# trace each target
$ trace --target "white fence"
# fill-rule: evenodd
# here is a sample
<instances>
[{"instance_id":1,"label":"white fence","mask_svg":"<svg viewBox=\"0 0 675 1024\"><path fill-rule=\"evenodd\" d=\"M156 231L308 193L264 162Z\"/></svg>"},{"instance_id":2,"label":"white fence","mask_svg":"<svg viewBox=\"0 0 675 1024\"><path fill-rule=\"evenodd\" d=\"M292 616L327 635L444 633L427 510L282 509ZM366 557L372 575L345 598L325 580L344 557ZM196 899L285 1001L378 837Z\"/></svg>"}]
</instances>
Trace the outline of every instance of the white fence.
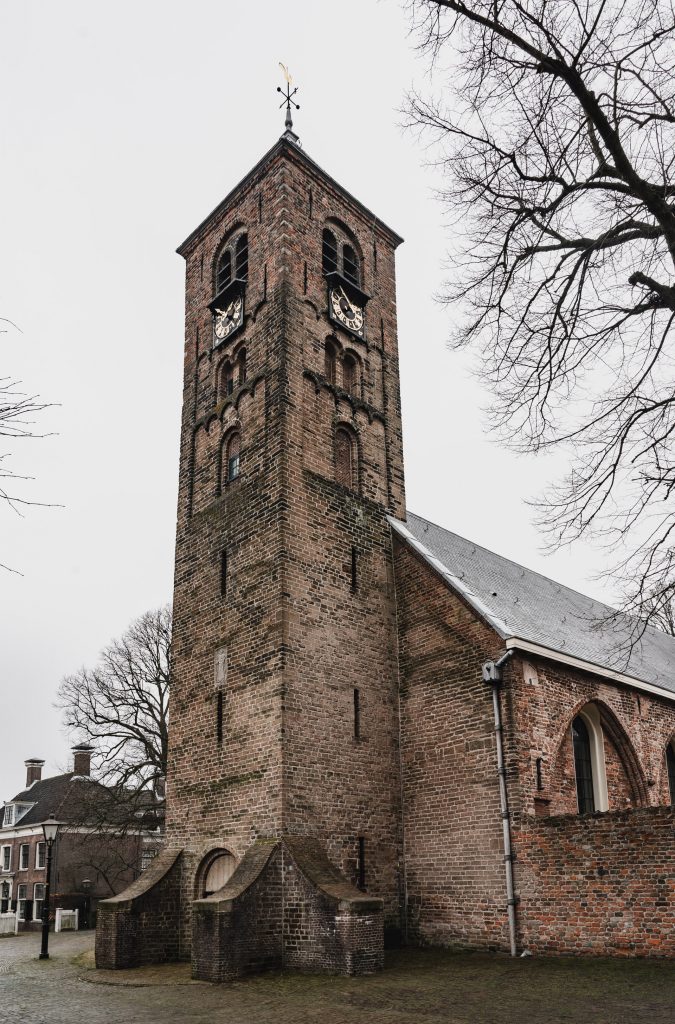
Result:
<instances>
[{"instance_id":1,"label":"white fence","mask_svg":"<svg viewBox=\"0 0 675 1024\"><path fill-rule=\"evenodd\" d=\"M55 917L55 932L70 930L78 930L79 911L77 909L73 910L68 910L60 908L56 908Z\"/></svg>"},{"instance_id":2,"label":"white fence","mask_svg":"<svg viewBox=\"0 0 675 1024\"><path fill-rule=\"evenodd\" d=\"M9 935L14 935L18 933L18 919L16 913L9 912L0 914L0 936Z\"/></svg>"}]
</instances>

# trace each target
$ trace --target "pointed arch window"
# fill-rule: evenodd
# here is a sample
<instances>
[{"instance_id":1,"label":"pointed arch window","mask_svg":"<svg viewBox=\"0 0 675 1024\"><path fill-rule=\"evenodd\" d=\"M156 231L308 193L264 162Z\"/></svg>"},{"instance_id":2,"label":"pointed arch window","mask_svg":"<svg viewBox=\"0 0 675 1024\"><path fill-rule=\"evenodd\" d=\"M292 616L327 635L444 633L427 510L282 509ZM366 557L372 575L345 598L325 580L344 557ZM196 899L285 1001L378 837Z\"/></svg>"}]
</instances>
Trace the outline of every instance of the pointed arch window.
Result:
<instances>
[{"instance_id":1,"label":"pointed arch window","mask_svg":"<svg viewBox=\"0 0 675 1024\"><path fill-rule=\"evenodd\" d=\"M572 733L578 808L580 814L595 812L595 806L591 750L591 741L586 723L580 715L574 719L572 726Z\"/></svg>"},{"instance_id":2,"label":"pointed arch window","mask_svg":"<svg viewBox=\"0 0 675 1024\"><path fill-rule=\"evenodd\" d=\"M336 236L328 229L324 229L322 239L322 268L324 275L338 271L338 250Z\"/></svg>"},{"instance_id":3,"label":"pointed arch window","mask_svg":"<svg viewBox=\"0 0 675 1024\"><path fill-rule=\"evenodd\" d=\"M670 803L675 807L675 740L668 745L667 752L667 765Z\"/></svg>"},{"instance_id":4,"label":"pointed arch window","mask_svg":"<svg viewBox=\"0 0 675 1024\"><path fill-rule=\"evenodd\" d=\"M356 443L350 431L342 426L336 430L335 441L335 478L338 483L352 490L356 490L358 474Z\"/></svg>"},{"instance_id":5,"label":"pointed arch window","mask_svg":"<svg viewBox=\"0 0 675 1024\"><path fill-rule=\"evenodd\" d=\"M220 373L220 385L219 389L220 395L220 399L223 400L233 392L234 388L234 376L232 364L227 360L222 365Z\"/></svg>"}]
</instances>

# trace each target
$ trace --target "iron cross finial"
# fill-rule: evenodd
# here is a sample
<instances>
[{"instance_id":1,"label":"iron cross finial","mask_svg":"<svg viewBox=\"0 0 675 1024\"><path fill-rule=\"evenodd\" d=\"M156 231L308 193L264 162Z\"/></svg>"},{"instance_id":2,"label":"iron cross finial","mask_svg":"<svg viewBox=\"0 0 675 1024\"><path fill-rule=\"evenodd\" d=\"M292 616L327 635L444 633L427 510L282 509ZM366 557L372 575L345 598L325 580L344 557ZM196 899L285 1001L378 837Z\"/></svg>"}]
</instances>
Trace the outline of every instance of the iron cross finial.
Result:
<instances>
[{"instance_id":1,"label":"iron cross finial","mask_svg":"<svg viewBox=\"0 0 675 1024\"><path fill-rule=\"evenodd\" d=\"M288 69L283 63L279 62L279 65L282 70L286 83L285 91L282 87L277 87L277 92L281 93L285 97L280 105L280 110L285 104L286 110L285 127L286 131L294 135L291 107L295 107L296 111L300 109L299 104L293 100L293 96L298 92L298 86L292 88L293 81Z\"/></svg>"}]
</instances>

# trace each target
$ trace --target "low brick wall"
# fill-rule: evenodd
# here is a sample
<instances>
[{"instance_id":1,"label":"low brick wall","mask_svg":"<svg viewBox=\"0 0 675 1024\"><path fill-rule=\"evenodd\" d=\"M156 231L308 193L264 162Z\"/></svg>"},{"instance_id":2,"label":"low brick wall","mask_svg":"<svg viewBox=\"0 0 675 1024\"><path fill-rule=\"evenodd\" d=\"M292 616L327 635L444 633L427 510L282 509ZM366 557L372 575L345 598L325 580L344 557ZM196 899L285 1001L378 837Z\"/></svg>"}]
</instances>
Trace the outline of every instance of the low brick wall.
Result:
<instances>
[{"instance_id":1,"label":"low brick wall","mask_svg":"<svg viewBox=\"0 0 675 1024\"><path fill-rule=\"evenodd\" d=\"M531 951L585 955L675 957L675 812L669 807L654 807L580 816L521 819L514 828L518 894L521 900L518 909L520 943Z\"/></svg>"},{"instance_id":2,"label":"low brick wall","mask_svg":"<svg viewBox=\"0 0 675 1024\"><path fill-rule=\"evenodd\" d=\"M116 896L99 902L98 909L95 951L97 968L122 969L144 964L173 961L180 959L179 937L181 850L163 850L154 860L151 866L128 888Z\"/></svg>"},{"instance_id":3,"label":"low brick wall","mask_svg":"<svg viewBox=\"0 0 675 1024\"><path fill-rule=\"evenodd\" d=\"M383 966L383 901L357 891L328 860L317 840L299 838L258 842L248 850L231 879L219 892L193 904L192 972L194 978L215 982L230 981L247 973L284 968L315 973L331 973L351 975L372 973Z\"/></svg>"}]
</instances>

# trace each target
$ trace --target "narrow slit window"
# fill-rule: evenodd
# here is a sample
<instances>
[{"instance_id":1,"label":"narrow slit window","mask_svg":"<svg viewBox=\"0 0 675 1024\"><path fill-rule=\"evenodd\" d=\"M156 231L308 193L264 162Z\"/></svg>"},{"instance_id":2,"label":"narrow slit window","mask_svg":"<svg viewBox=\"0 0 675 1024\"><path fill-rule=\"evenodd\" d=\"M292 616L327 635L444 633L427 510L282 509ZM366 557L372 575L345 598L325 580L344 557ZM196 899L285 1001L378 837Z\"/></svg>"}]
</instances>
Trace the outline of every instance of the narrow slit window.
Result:
<instances>
[{"instance_id":1,"label":"narrow slit window","mask_svg":"<svg viewBox=\"0 0 675 1024\"><path fill-rule=\"evenodd\" d=\"M351 354L347 354L344 359L343 364L343 386L346 391L350 393L354 393L356 389L357 377L357 366L356 359Z\"/></svg>"},{"instance_id":2,"label":"narrow slit window","mask_svg":"<svg viewBox=\"0 0 675 1024\"><path fill-rule=\"evenodd\" d=\"M223 693L220 689L217 694L216 709L216 725L217 741L219 745L222 744L223 736Z\"/></svg>"},{"instance_id":3,"label":"narrow slit window","mask_svg":"<svg viewBox=\"0 0 675 1024\"><path fill-rule=\"evenodd\" d=\"M358 585L358 552L356 547L352 545L351 552L351 588L352 592L356 592Z\"/></svg>"},{"instance_id":4,"label":"narrow slit window","mask_svg":"<svg viewBox=\"0 0 675 1024\"><path fill-rule=\"evenodd\" d=\"M324 359L324 374L329 383L335 384L336 380L336 361L337 363L335 346L330 341L326 341Z\"/></svg>"},{"instance_id":5,"label":"narrow slit window","mask_svg":"<svg viewBox=\"0 0 675 1024\"><path fill-rule=\"evenodd\" d=\"M667 749L667 763L670 801L671 805L675 806L675 750L672 742Z\"/></svg>"},{"instance_id":6,"label":"narrow slit window","mask_svg":"<svg viewBox=\"0 0 675 1024\"><path fill-rule=\"evenodd\" d=\"M322 269L324 275L338 271L338 255L337 244L335 236L330 230L326 229L323 231L322 244Z\"/></svg>"},{"instance_id":7,"label":"narrow slit window","mask_svg":"<svg viewBox=\"0 0 675 1024\"><path fill-rule=\"evenodd\" d=\"M220 590L221 596L227 596L228 580L228 551L226 547L221 551L220 566Z\"/></svg>"},{"instance_id":8,"label":"narrow slit window","mask_svg":"<svg viewBox=\"0 0 675 1024\"><path fill-rule=\"evenodd\" d=\"M354 688L353 693L353 714L354 738L358 741L361 737L361 716L360 695L360 691L358 688Z\"/></svg>"},{"instance_id":9,"label":"narrow slit window","mask_svg":"<svg viewBox=\"0 0 675 1024\"><path fill-rule=\"evenodd\" d=\"M238 384L241 386L247 380L246 359L246 351L242 350L238 357Z\"/></svg>"},{"instance_id":10,"label":"narrow slit window","mask_svg":"<svg viewBox=\"0 0 675 1024\"><path fill-rule=\"evenodd\" d=\"M354 445L350 434L344 429L338 429L336 433L335 448L335 465L336 481L340 484L350 489L354 489Z\"/></svg>"},{"instance_id":11,"label":"narrow slit window","mask_svg":"<svg viewBox=\"0 0 675 1024\"><path fill-rule=\"evenodd\" d=\"M537 756L536 763L536 789L539 791L543 790L542 758Z\"/></svg>"},{"instance_id":12,"label":"narrow slit window","mask_svg":"<svg viewBox=\"0 0 675 1024\"><path fill-rule=\"evenodd\" d=\"M234 433L231 437L227 446L226 471L226 478L228 482L232 481L238 478L240 469L240 438L238 433Z\"/></svg>"},{"instance_id":13,"label":"narrow slit window","mask_svg":"<svg viewBox=\"0 0 675 1024\"><path fill-rule=\"evenodd\" d=\"M365 837L358 837L358 853L357 876L357 885L360 890L365 890L366 886L365 844Z\"/></svg>"},{"instance_id":14,"label":"narrow slit window","mask_svg":"<svg viewBox=\"0 0 675 1024\"><path fill-rule=\"evenodd\" d=\"M247 281L248 273L248 243L247 234L243 233L238 239L236 243L235 256L235 277L240 280Z\"/></svg>"}]
</instances>

